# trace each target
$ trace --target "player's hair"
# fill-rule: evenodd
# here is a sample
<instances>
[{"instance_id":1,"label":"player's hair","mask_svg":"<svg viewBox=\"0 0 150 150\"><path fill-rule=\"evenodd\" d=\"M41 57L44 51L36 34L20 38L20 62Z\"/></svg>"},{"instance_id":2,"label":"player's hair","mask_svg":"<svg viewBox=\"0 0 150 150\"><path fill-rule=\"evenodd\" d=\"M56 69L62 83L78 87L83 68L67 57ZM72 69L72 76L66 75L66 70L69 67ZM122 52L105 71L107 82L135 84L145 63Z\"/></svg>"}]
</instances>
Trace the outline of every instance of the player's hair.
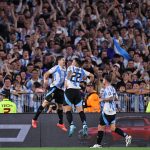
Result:
<instances>
[{"instance_id":1,"label":"player's hair","mask_svg":"<svg viewBox=\"0 0 150 150\"><path fill-rule=\"evenodd\" d=\"M112 79L110 75L104 75L104 79L108 81L110 83Z\"/></svg>"},{"instance_id":2,"label":"player's hair","mask_svg":"<svg viewBox=\"0 0 150 150\"><path fill-rule=\"evenodd\" d=\"M82 65L82 61L78 58L74 58L74 59L79 67L83 66Z\"/></svg>"},{"instance_id":3,"label":"player's hair","mask_svg":"<svg viewBox=\"0 0 150 150\"><path fill-rule=\"evenodd\" d=\"M62 59L63 58L65 57L63 56L58 56L56 59L56 64L58 64L58 61Z\"/></svg>"}]
</instances>

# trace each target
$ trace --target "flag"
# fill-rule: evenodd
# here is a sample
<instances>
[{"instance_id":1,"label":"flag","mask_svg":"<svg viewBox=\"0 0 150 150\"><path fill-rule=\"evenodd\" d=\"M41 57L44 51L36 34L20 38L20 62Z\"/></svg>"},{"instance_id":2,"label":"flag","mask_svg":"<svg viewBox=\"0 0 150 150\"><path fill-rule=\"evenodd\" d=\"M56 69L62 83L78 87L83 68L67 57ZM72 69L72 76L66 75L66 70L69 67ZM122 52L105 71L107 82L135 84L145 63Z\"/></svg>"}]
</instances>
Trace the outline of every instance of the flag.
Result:
<instances>
[{"instance_id":1,"label":"flag","mask_svg":"<svg viewBox=\"0 0 150 150\"><path fill-rule=\"evenodd\" d=\"M114 45L114 49L115 53L116 53L124 57L125 59L130 60L131 58L131 57L126 50L121 47L115 38L113 38Z\"/></svg>"}]
</instances>

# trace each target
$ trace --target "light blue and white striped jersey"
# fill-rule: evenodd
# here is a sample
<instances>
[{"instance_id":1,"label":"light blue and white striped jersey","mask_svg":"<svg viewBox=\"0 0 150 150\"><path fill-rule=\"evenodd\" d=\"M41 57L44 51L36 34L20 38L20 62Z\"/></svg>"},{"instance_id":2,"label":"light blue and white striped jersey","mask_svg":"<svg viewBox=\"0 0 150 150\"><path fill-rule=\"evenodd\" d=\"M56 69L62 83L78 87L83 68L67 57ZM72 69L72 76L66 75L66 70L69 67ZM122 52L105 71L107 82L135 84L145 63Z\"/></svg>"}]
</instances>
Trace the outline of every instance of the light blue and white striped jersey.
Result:
<instances>
[{"instance_id":1,"label":"light blue and white striped jersey","mask_svg":"<svg viewBox=\"0 0 150 150\"><path fill-rule=\"evenodd\" d=\"M105 114L109 115L113 115L116 114L116 107L115 98L119 98L118 97L117 93L114 87L110 85L106 87L105 87L103 92L102 95L102 99L105 98L103 99L113 97L112 101L106 102L103 101L102 103L103 107L103 110L102 110Z\"/></svg>"},{"instance_id":2,"label":"light blue and white striped jersey","mask_svg":"<svg viewBox=\"0 0 150 150\"><path fill-rule=\"evenodd\" d=\"M23 109L25 102L25 94L18 94L20 95L13 94L17 91L13 88L11 88L10 91L11 93L10 98L16 105L17 109L17 113L23 113L24 111L24 107ZM25 86L23 86L19 89L23 92L27 92L27 90Z\"/></svg>"},{"instance_id":3,"label":"light blue and white striped jersey","mask_svg":"<svg viewBox=\"0 0 150 150\"><path fill-rule=\"evenodd\" d=\"M50 87L54 87L55 86L60 89L63 89L64 88L64 84L66 75L66 69L61 67L62 66L57 65L53 67L48 71L48 72L53 75L53 81L50 85Z\"/></svg>"},{"instance_id":4,"label":"light blue and white striped jersey","mask_svg":"<svg viewBox=\"0 0 150 150\"><path fill-rule=\"evenodd\" d=\"M67 70L67 79L66 77L67 85L67 89L71 88L74 89L81 89L80 84L80 83L83 79L83 77L86 77L90 75L90 72L87 71L81 68L73 66L69 66ZM68 74L72 73L71 74L71 75Z\"/></svg>"},{"instance_id":5,"label":"light blue and white striped jersey","mask_svg":"<svg viewBox=\"0 0 150 150\"><path fill-rule=\"evenodd\" d=\"M20 62L22 66L27 67L28 63L29 65L30 60L29 59L25 60L26 59L20 59Z\"/></svg>"},{"instance_id":6,"label":"light blue and white striped jersey","mask_svg":"<svg viewBox=\"0 0 150 150\"><path fill-rule=\"evenodd\" d=\"M28 82L27 80L26 87L28 89L32 89L34 82L38 82L41 83L42 79L41 78L37 78L39 79L35 81L31 78Z\"/></svg>"}]
</instances>

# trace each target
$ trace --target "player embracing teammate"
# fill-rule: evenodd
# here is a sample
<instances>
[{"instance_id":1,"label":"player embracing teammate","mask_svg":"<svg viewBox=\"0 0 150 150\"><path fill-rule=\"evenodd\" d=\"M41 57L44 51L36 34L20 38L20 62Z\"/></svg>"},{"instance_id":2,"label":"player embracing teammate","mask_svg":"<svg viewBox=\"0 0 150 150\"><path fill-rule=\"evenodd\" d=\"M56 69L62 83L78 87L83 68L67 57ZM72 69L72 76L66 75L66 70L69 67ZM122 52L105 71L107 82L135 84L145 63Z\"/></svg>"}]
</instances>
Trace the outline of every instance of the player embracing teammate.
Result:
<instances>
[{"instance_id":1,"label":"player embracing teammate","mask_svg":"<svg viewBox=\"0 0 150 150\"><path fill-rule=\"evenodd\" d=\"M67 70L67 74L65 82L65 88L66 88L64 96L65 96L64 107L66 114L67 119L70 127L69 128L69 136L72 136L73 133L76 128L73 121L73 117L71 112L73 104L79 114L81 120L83 125L83 129L82 132L83 136L87 136L88 134L88 129L86 121L86 117L84 112L83 109L83 102L80 90L81 90L80 83L84 79L88 77L90 77L90 81L91 83L94 79L94 75L87 71L82 68L81 67L82 63L79 58L75 58L72 62L71 66L69 66Z\"/></svg>"},{"instance_id":2,"label":"player embracing teammate","mask_svg":"<svg viewBox=\"0 0 150 150\"><path fill-rule=\"evenodd\" d=\"M73 105L79 113L81 120L83 124L83 136L89 135L87 134L88 130L86 121L86 117L83 111L82 100L81 94L80 91L81 87L80 86L80 82L85 78L89 76L91 80L89 81L93 81L94 77L94 75L89 72L85 71L84 69L80 68L81 62L78 58L75 58L72 62L72 64L66 71L65 66L65 60L63 56L59 56L58 58L57 56L57 65L53 67L44 74L44 84L47 84L49 75L52 74L53 76L53 81L50 86L50 90L48 91L44 100L42 104L38 109L35 115L32 120L32 126L33 128L37 128L37 120L39 116L42 112L46 106L48 106L50 102L54 99L55 99L55 101L58 105L59 106L57 111L59 119L59 123L56 125L62 129L62 130L67 131L66 127L63 123L63 111L62 107L64 104L64 108L69 125L69 136L72 136L76 127L75 126L73 122L73 119L71 111ZM64 82L65 84L65 92L63 91L64 89Z\"/></svg>"},{"instance_id":3,"label":"player embracing teammate","mask_svg":"<svg viewBox=\"0 0 150 150\"><path fill-rule=\"evenodd\" d=\"M63 110L64 92L64 84L66 75L65 60L63 56L58 56L56 60L57 65L56 65L49 70L44 74L44 81L45 87L48 83L49 74L53 76L53 81L50 85L50 88L46 94L46 96L42 104L38 109L35 115L32 120L32 126L33 128L37 128L37 120L39 116L42 112L49 104L54 98L55 100L55 101L58 105L57 113L59 118L59 123L58 121L57 126L61 128L62 130L67 131L67 130L63 122Z\"/></svg>"},{"instance_id":4,"label":"player embracing teammate","mask_svg":"<svg viewBox=\"0 0 150 150\"><path fill-rule=\"evenodd\" d=\"M62 129L62 130L67 131L66 127L63 123L63 107L66 114L66 116L69 126L68 134L70 138L74 132L76 128L73 121L72 108L75 107L77 112L78 112L83 125L82 128L82 132L83 136L87 136L88 134L88 128L85 114L83 110L83 106L82 105L83 103L80 90L81 90L80 83L82 81L88 78L89 77L90 78L89 82L93 82L94 80L94 75L87 71L82 68L82 63L80 59L76 58L73 59L72 63L67 69L66 71L65 66L65 59L61 56L57 58L58 65L55 66L48 71L44 74L44 83L47 83L47 80L50 74L54 75L53 76L53 81L50 86L50 90L47 93L42 105L40 106L33 119L32 120L32 127L35 128L37 127L37 120L40 114L52 99L55 99L55 102L58 103L58 111L57 111L59 119L59 123L56 125ZM103 84L104 88L101 97L101 106L102 106L100 114L100 120L98 127L97 140L97 144L90 148L98 148L102 147L101 142L103 138L105 126L110 126L111 130L115 132L121 136L125 138L126 146L127 146L131 143L132 137L126 133L121 130L121 129L116 127L116 106L115 101L118 100L118 96L116 91L115 89L111 84L111 78L109 75L105 75L103 79Z\"/></svg>"}]
</instances>

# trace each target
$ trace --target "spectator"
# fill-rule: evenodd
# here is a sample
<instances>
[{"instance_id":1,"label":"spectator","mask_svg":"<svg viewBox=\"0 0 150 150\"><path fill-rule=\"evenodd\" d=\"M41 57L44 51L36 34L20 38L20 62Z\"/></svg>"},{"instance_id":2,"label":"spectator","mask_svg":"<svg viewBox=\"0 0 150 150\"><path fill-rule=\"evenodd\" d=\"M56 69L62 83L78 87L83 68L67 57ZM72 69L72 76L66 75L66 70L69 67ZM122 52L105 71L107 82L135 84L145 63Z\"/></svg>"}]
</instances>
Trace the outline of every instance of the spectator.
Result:
<instances>
[{"instance_id":1,"label":"spectator","mask_svg":"<svg viewBox=\"0 0 150 150\"><path fill-rule=\"evenodd\" d=\"M0 101L0 113L5 113L3 114L10 113L16 113L17 111L16 104L14 102L10 101L9 96L10 95L6 95L8 94L4 91L3 90L0 94L1 96L2 94L3 99L2 97L2 101Z\"/></svg>"},{"instance_id":2,"label":"spectator","mask_svg":"<svg viewBox=\"0 0 150 150\"><path fill-rule=\"evenodd\" d=\"M130 0L130 2L117 0L111 1L94 1L88 0L84 1L74 0L75 1L67 0L57 0L53 1L49 0L41 1L33 1L21 0L17 3L14 1L8 2L4 1L0 1L1 10L0 11L0 69L4 79L5 75L10 75L13 81L13 76L23 71L24 80L22 79L24 83L31 78L31 73L34 67L39 67L40 71L40 78L43 73L53 67L55 61L55 57L64 54L66 58L66 63L69 67L72 58L77 57L84 61L83 67L94 74L97 85L96 86L98 90L101 86L101 84L98 73L93 71L96 67L101 73L107 73L113 76L113 85L118 88L123 82L127 90L132 88L131 78L136 78L137 82L144 80L146 83L146 87L149 91L149 81L150 59L149 55L150 51L149 37L150 35L149 31L150 27L149 2L140 0L138 1ZM113 38L116 38L117 42L130 54L131 58L129 61L115 51L114 47ZM36 64L40 64L36 62L41 62L40 66Z\"/></svg>"},{"instance_id":3,"label":"spectator","mask_svg":"<svg viewBox=\"0 0 150 150\"><path fill-rule=\"evenodd\" d=\"M9 95L9 99L10 99L10 95L11 85L11 79L8 77L7 76L4 80L4 84L1 90L6 92L7 95Z\"/></svg>"},{"instance_id":4,"label":"spectator","mask_svg":"<svg viewBox=\"0 0 150 150\"><path fill-rule=\"evenodd\" d=\"M27 93L27 91L25 87L26 86L22 86L21 83L17 82L19 81L14 81L13 87L12 88L10 92L11 92L11 97L12 101L16 104L17 108L17 112L19 113L23 113L24 111L23 107L25 102L24 95L23 94Z\"/></svg>"},{"instance_id":5,"label":"spectator","mask_svg":"<svg viewBox=\"0 0 150 150\"><path fill-rule=\"evenodd\" d=\"M26 85L27 89L32 89L32 87L34 83L35 81L36 83L36 81L41 83L42 79L40 78L39 77L39 70L35 69L32 70L32 75L30 76L32 76L30 80L28 81Z\"/></svg>"},{"instance_id":6,"label":"spectator","mask_svg":"<svg viewBox=\"0 0 150 150\"><path fill-rule=\"evenodd\" d=\"M33 93L31 94L31 98L33 99L29 99L28 105L29 104L31 104L30 101L33 101L32 107L31 105L29 106L25 106L27 107L26 110L28 110L30 112L36 112L40 105L41 105L43 97L45 96L44 93L45 91L42 86L41 83L37 82L34 82L32 88Z\"/></svg>"},{"instance_id":7,"label":"spectator","mask_svg":"<svg viewBox=\"0 0 150 150\"><path fill-rule=\"evenodd\" d=\"M117 105L118 111L125 112L129 111L130 107L130 103L129 98L127 94L125 94L126 90L125 85L121 85L120 84L118 97L119 101L118 100Z\"/></svg>"}]
</instances>

